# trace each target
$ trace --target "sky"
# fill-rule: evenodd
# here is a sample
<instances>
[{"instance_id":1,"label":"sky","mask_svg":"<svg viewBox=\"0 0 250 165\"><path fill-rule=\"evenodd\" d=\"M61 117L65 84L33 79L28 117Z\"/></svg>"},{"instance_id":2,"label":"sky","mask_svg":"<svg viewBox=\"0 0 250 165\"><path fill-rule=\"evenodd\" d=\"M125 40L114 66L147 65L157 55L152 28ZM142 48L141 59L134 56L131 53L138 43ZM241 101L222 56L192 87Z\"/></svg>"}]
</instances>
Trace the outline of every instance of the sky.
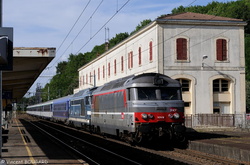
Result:
<instances>
[{"instance_id":1,"label":"sky","mask_svg":"<svg viewBox=\"0 0 250 165\"><path fill-rule=\"evenodd\" d=\"M114 38L116 34L127 32L129 33L133 31L140 22L147 19L155 20L158 16L171 13L172 9L176 8L182 5L183 7L198 5L204 6L213 1L214 0L128 0L2 0L2 11L3 27L13 27L14 31L14 47L51 47L56 48L56 56L46 69L44 70L28 92L34 95L35 89L38 84L42 86L42 87L47 84L55 73L56 69L57 63L63 61L67 61L69 54L74 54L83 53L91 51L94 46L103 44L108 39ZM233 0L216 0L219 2L227 2Z\"/></svg>"}]
</instances>

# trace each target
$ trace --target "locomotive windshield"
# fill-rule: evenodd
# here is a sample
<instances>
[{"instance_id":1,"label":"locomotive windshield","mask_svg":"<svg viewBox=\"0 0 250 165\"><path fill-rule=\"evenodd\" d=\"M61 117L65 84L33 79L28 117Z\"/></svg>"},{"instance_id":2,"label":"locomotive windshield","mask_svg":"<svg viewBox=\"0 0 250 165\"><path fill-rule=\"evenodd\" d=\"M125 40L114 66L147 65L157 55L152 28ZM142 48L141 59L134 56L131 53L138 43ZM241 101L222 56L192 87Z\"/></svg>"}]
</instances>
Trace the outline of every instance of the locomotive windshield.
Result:
<instances>
[{"instance_id":1,"label":"locomotive windshield","mask_svg":"<svg viewBox=\"0 0 250 165\"><path fill-rule=\"evenodd\" d=\"M143 88L136 88L134 89L138 91L132 93L137 93L137 96L138 100L181 100L181 95L180 88L175 88L171 87L167 88L156 88L154 87L150 88L146 87L148 88L141 87ZM132 88L131 90L133 90Z\"/></svg>"}]
</instances>

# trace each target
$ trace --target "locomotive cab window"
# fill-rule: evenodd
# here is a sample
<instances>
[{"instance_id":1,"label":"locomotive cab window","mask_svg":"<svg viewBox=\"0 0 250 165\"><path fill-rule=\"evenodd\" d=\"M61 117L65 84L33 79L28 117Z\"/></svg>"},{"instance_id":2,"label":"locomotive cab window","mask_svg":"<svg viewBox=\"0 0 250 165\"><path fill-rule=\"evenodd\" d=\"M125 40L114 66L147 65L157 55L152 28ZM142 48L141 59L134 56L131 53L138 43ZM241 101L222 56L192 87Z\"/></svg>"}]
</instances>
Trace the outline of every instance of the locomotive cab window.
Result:
<instances>
[{"instance_id":1,"label":"locomotive cab window","mask_svg":"<svg viewBox=\"0 0 250 165\"><path fill-rule=\"evenodd\" d=\"M181 95L180 88L155 88L151 87L153 88L136 88L137 92L137 97L134 97L139 99L137 100L179 100L181 99Z\"/></svg>"},{"instance_id":2,"label":"locomotive cab window","mask_svg":"<svg viewBox=\"0 0 250 165\"><path fill-rule=\"evenodd\" d=\"M85 97L85 105L91 105L91 100L92 100L91 96L87 96L89 97Z\"/></svg>"}]
</instances>

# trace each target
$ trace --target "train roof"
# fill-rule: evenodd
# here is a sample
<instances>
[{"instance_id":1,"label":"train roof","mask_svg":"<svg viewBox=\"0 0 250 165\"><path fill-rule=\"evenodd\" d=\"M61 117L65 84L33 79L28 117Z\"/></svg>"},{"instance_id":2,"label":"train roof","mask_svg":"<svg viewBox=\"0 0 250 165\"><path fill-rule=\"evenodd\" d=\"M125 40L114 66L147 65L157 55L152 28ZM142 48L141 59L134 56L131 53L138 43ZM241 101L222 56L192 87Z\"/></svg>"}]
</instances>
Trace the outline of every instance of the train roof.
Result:
<instances>
[{"instance_id":1,"label":"train roof","mask_svg":"<svg viewBox=\"0 0 250 165\"><path fill-rule=\"evenodd\" d=\"M152 84L152 87L156 86L159 87L181 87L181 85L179 82L179 81L173 79L168 76L162 74L156 73L145 73L143 74L135 75L131 75L126 77L115 80L107 83L97 89L96 92L101 91L109 90L122 87L126 87L125 86L129 88L130 87L149 87L149 84Z\"/></svg>"},{"instance_id":2,"label":"train roof","mask_svg":"<svg viewBox=\"0 0 250 165\"><path fill-rule=\"evenodd\" d=\"M64 102L70 99L73 95L69 95L67 96L63 96L65 97L58 98L54 100L53 99L53 103L59 103Z\"/></svg>"},{"instance_id":3,"label":"train roof","mask_svg":"<svg viewBox=\"0 0 250 165\"><path fill-rule=\"evenodd\" d=\"M72 96L72 99L80 97L83 97L92 93L92 91L96 89L98 87L92 87L94 88L90 88L84 89L76 93Z\"/></svg>"},{"instance_id":4,"label":"train roof","mask_svg":"<svg viewBox=\"0 0 250 165\"><path fill-rule=\"evenodd\" d=\"M34 108L35 107L48 105L53 104L53 100L49 100L49 101L44 102L32 105L27 106L27 108Z\"/></svg>"}]
</instances>

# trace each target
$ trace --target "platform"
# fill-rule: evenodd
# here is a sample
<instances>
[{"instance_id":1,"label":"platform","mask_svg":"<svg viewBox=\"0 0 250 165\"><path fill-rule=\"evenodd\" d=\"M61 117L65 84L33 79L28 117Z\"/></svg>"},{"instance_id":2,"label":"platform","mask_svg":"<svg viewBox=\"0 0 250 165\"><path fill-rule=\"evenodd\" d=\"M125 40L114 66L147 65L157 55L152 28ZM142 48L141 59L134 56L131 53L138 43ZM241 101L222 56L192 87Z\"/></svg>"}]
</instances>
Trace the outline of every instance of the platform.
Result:
<instances>
[{"instance_id":1,"label":"platform","mask_svg":"<svg viewBox=\"0 0 250 165\"><path fill-rule=\"evenodd\" d=\"M82 160L75 157L69 152L63 148L58 144L53 143L51 139L46 138L46 136L35 130L31 126L26 124L20 119L14 118L9 126L7 134L3 134L3 138L2 157L0 161L0 165L9 164L16 164L20 165L25 164L59 164L82 165L87 163Z\"/></svg>"},{"instance_id":2,"label":"platform","mask_svg":"<svg viewBox=\"0 0 250 165\"><path fill-rule=\"evenodd\" d=\"M189 149L196 150L207 153L230 158L242 161L249 162L249 165L250 165L250 134L249 130L239 130L230 128L230 129L213 130L213 131L209 130L205 130L197 132L197 131L192 132L188 132L189 142Z\"/></svg>"}]
</instances>

